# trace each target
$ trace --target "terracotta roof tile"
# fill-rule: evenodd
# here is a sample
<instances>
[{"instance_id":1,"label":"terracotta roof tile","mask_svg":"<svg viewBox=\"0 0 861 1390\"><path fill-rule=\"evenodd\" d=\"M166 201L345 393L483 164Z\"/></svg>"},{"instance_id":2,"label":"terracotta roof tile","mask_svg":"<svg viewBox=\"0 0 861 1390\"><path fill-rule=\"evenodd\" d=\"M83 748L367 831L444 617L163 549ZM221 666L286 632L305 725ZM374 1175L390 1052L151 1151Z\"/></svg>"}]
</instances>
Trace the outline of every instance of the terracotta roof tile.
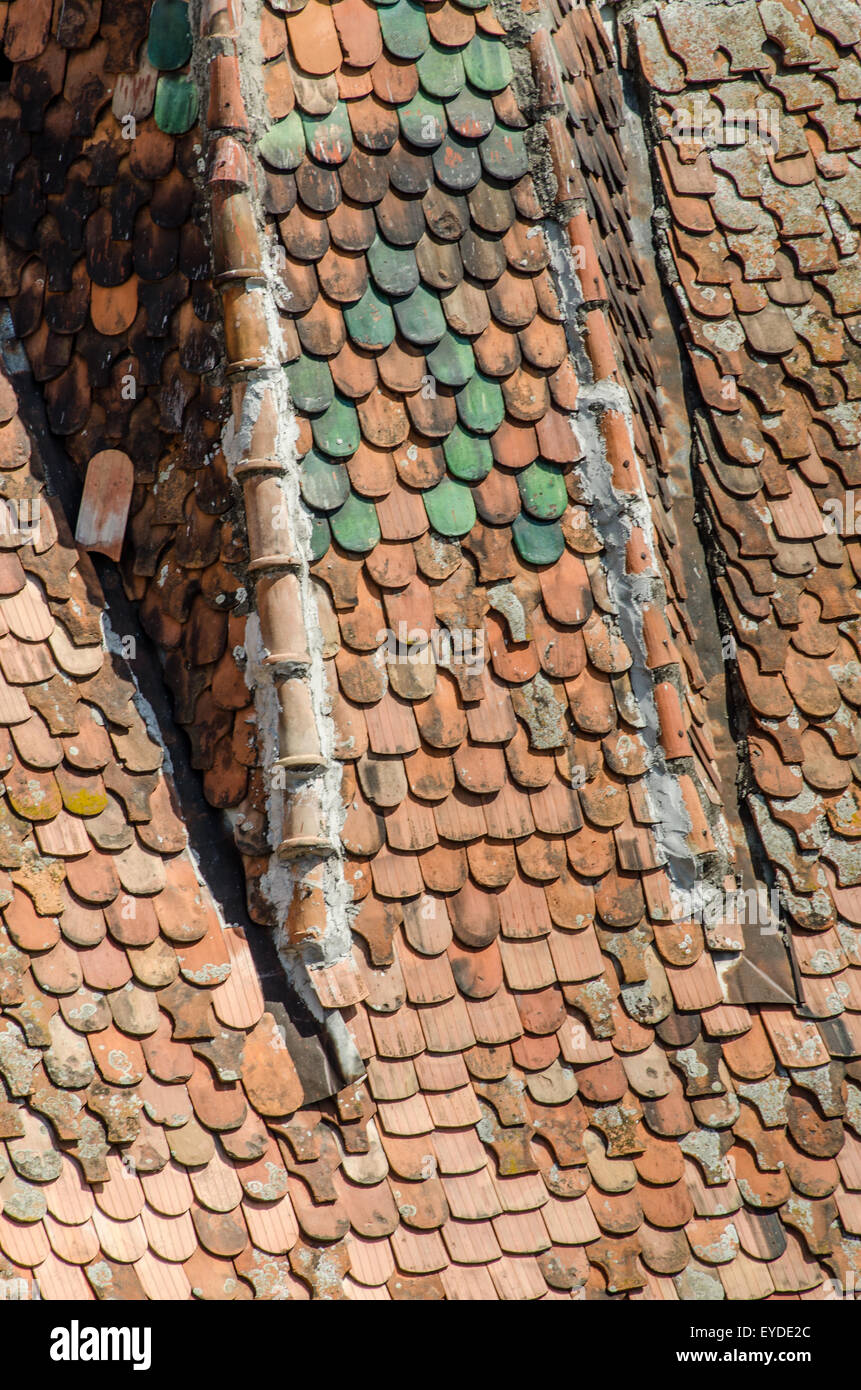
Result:
<instances>
[{"instance_id":1,"label":"terracotta roof tile","mask_svg":"<svg viewBox=\"0 0 861 1390\"><path fill-rule=\"evenodd\" d=\"M714 651L687 563L695 564L681 376L651 263L631 236L645 193L631 182L614 46L591 3L539 17L530 52L559 188L585 310L572 316L542 233L502 29L489 7L308 3L261 15L269 129L254 151L224 142L250 121L229 59L212 70L214 267L192 213L197 94L185 71L192 40L154 7L147 46L161 68L119 78L88 188L69 159L30 147L38 100L10 156L3 283L54 428L89 481L78 535L117 557L166 668L206 796L235 816L255 921L277 916L283 949L301 954L341 1065L355 1039L369 1072L310 1083L307 1058L263 991L245 934L223 924L187 853L160 758L104 651L95 579L52 514L38 545L8 545L0 578L0 720L8 729L0 860L10 874L1 980L13 1171L33 1163L48 1212L24 1225L6 1201L0 1248L51 1297L553 1297L690 1297L703 1286L732 1299L806 1294L858 1230L851 1143L837 1093L856 1053L854 787L852 540L826 524L825 500L856 481L853 248L856 59L837 55L859 37L842 8L748 3L723 17L671 5L634 23L629 56L661 98L699 88L727 99L767 83L784 109L765 177L741 148L659 142L653 163L699 391L702 500L723 565L718 600L750 727L748 804L771 864L809 1015L794 1010L780 937L751 935L728 971L713 962L735 927L674 921L665 862L668 787L693 861L723 855L715 883L756 884L733 796L737 768ZM282 314L299 468L286 464L283 401L237 432L245 519L219 441L211 269L221 285L235 423L257 407L256 365L276 356L257 293L256 184L284 253ZM134 21L95 17L79 37L13 9L5 48L13 65L71 54L64 97L86 139L109 93L91 74L125 60ZM607 475L638 511L620 546L625 584L653 583L640 642L616 576L606 519L585 504L596 437ZM316 864L287 915L265 904L274 825L283 854L301 847ZM6 390L0 444L13 499L39 491L28 436ZM300 486L313 536L282 528L282 475ZM402 622L432 644L431 660L378 649ZM582 397L609 378L632 406L590 417ZM127 173L118 157L126 89L139 126ZM56 236L38 209L64 189L70 226ZM320 774L346 806L344 830L325 824ZM270 658L264 677L245 625L248 593ZM246 676L271 696L272 728L259 730ZM316 723L325 667L338 734ZM123 395L125 352L136 365L137 393ZM324 596L315 604L303 567L309 556ZM216 10L206 22L225 35L236 18ZM118 466L116 496L95 496Z\"/></svg>"}]
</instances>

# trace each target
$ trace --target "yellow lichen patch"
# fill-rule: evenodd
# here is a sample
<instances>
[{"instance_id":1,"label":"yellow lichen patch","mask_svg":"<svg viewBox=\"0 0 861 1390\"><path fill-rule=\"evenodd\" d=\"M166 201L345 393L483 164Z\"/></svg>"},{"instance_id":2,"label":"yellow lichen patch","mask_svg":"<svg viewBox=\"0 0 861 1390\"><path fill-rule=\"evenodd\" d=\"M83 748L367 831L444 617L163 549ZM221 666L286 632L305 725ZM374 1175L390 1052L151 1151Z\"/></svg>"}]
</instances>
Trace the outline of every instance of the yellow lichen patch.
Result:
<instances>
[{"instance_id":1,"label":"yellow lichen patch","mask_svg":"<svg viewBox=\"0 0 861 1390\"><path fill-rule=\"evenodd\" d=\"M63 804L69 813L82 817L92 817L100 815L106 808L108 804L108 798L106 792L99 790L88 790L79 788L74 791L61 789Z\"/></svg>"}]
</instances>

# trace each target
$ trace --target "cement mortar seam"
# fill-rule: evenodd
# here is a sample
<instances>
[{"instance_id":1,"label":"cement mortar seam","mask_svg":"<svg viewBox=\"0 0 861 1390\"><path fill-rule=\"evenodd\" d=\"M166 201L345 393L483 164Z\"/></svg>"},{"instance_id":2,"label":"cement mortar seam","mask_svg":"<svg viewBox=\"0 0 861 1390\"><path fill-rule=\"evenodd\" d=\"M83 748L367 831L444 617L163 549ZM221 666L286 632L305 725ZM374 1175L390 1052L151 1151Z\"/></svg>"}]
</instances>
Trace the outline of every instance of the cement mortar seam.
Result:
<instances>
[{"instance_id":1,"label":"cement mortar seam","mask_svg":"<svg viewBox=\"0 0 861 1390\"><path fill-rule=\"evenodd\" d=\"M658 139L656 110L659 98L652 88L648 90L648 117L637 110L635 115L645 148L653 185L654 203L652 222L656 267L683 317L687 304L687 295L680 278L670 243L670 229L674 221L657 165L656 146ZM726 563L726 555L719 545L714 515L697 466L704 459L709 461L707 414L701 399L689 399L691 426L691 469L696 507L695 518L710 575L722 570ZM751 813L755 828L757 854L753 866L765 879L768 887L776 883L782 896L782 878L769 859L758 818ZM747 738L743 736L735 739L738 774L736 791L741 811L743 789L755 786ZM647 3L638 7L628 0L617 15L618 25L626 24L628 32L628 50L632 55L637 53L635 27L636 14L651 13ZM719 594L715 593L716 616L721 633L735 636L732 621ZM728 696L740 686L737 667L731 665L727 671L726 682ZM632 61L633 83L642 72ZM713 0L699 0L702 5L710 4Z\"/></svg>"},{"instance_id":2,"label":"cement mortar seam","mask_svg":"<svg viewBox=\"0 0 861 1390\"><path fill-rule=\"evenodd\" d=\"M585 302L563 227L572 215L568 203L549 202L544 178L544 233L551 250L551 271L560 296L571 352L580 383L577 407L569 416L586 449L579 467L591 495L586 505L605 550L602 562L618 628L633 659L628 677L644 723L640 730L652 758L643 778L659 819L654 831L670 884L680 891L688 890L701 875L701 867L686 840L693 827L684 800L678 773L669 770L661 745L658 715L654 697L655 675L647 668L642 612L645 602L665 603L666 596L659 569L652 514L640 466L635 494L619 494L612 485L611 469L597 424L605 411L614 410L623 414L633 457L632 402L623 385L610 381L588 382L592 374L583 345L585 316L596 302ZM515 0L495 0L495 8L513 44L525 45L540 22L540 14L527 26L519 10L513 18ZM641 528L649 549L651 576L645 579L627 574L626 544L635 527ZM534 80L520 68L519 85L534 130L543 130L541 123L546 113L539 107ZM603 312L608 301L599 301Z\"/></svg>"},{"instance_id":3,"label":"cement mortar seam","mask_svg":"<svg viewBox=\"0 0 861 1390\"><path fill-rule=\"evenodd\" d=\"M252 182L249 198L256 225L263 264L259 275L245 279L247 290L259 294L267 329L266 363L262 366L230 374L229 384L242 382L244 391L240 421L231 414L221 440L231 478L254 425L266 389L275 397L277 426L273 457L282 465L278 483L297 548L297 562L291 569L296 576L310 660L307 665L267 664L257 611L253 607L247 622L245 679L253 695L263 772L266 779L266 807L271 849L268 871L261 878L260 889L277 916L276 951L290 983L328 1034L346 1081L358 1079L365 1069L339 1010L322 1006L308 972L349 959L352 951L351 894L345 878L340 834L346 813L340 794L341 772L333 757L335 739L323 663L323 640L309 563L311 524L299 492L296 447L298 427L277 345L283 341L277 306L289 298L278 272L265 216ZM273 775L278 753L279 703L275 681L294 672L305 676L310 694L314 724L325 761L324 770L310 774L287 773L283 797ZM312 786L318 791L330 852L304 856L289 864L278 856L286 803L291 791ZM247 119L256 135L266 128L262 86L256 79L257 66L263 71L259 38L260 0L244 5L238 41L240 86ZM285 923L299 880L322 862L326 923L322 938L295 946L287 942ZM206 94L208 61L223 50L223 38L196 40L192 66L202 98ZM263 173L250 140L240 141L258 175ZM221 135L236 139L236 130L206 130L207 146ZM196 31L199 35L200 0L191 0Z\"/></svg>"}]
</instances>

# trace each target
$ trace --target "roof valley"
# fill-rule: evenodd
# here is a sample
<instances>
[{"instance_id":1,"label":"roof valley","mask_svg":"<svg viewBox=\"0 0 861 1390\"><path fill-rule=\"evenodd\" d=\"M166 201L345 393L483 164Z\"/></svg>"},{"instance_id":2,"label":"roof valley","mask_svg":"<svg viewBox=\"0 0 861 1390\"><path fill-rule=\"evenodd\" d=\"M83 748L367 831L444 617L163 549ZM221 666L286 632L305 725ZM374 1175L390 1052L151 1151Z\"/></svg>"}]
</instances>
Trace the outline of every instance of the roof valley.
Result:
<instances>
[{"instance_id":1,"label":"roof valley","mask_svg":"<svg viewBox=\"0 0 861 1390\"><path fill-rule=\"evenodd\" d=\"M774 874L745 800L751 783L746 711L735 672L731 626L714 581L725 559L703 509L703 489L700 475L702 410L694 377L682 351L682 316L672 288L678 284L668 240L668 211L662 188L654 130L648 117L649 95L631 61L634 45L630 6L616 5L617 15L607 21L618 64L625 120L617 132L630 202L629 235L641 282L638 293L649 327L652 362L660 369L655 384L660 400L663 451L641 448L640 457L648 478L653 511L659 507L672 526L676 568L666 562L660 566L665 592L683 604L686 633L702 669L697 685L719 774L721 805L715 809L701 796L716 842L715 862L701 879L705 908L713 891L761 894L774 886ZM765 933L746 924L742 930L743 947L720 961L719 973L728 1000L739 1002L788 1002L796 997L789 935L785 940L772 929ZM644 416L650 406L642 391L644 373L638 372L625 341L628 330L624 309L630 290L614 259L614 275L608 275L609 307L618 357L630 359L623 368L624 380L641 389L640 409ZM589 175L585 188L593 205Z\"/></svg>"},{"instance_id":2,"label":"roof valley","mask_svg":"<svg viewBox=\"0 0 861 1390\"><path fill-rule=\"evenodd\" d=\"M737 890L760 892L735 800L736 752L727 728L727 691L721 666L721 641L711 603L705 557L693 519L692 444L686 420L672 417L685 409L686 392L677 344L662 301L660 275L649 217L650 153L637 109L628 101L619 135L623 162L630 153L641 181L630 193L635 209L628 228L618 224L618 230L631 237L631 255L644 261L640 293L662 369L661 384L666 386L664 425L673 483L669 500L684 576L680 586L686 605L694 605L698 621L688 624L711 675L716 652L719 676L707 687L721 773L731 781L721 804L713 805L689 775L684 792L680 778L694 769L666 739L655 704L656 686L665 692L670 681L684 707L691 671L668 661L663 670L644 636L644 610L665 611L675 577L661 561L656 529L654 463L641 445L635 450L632 423L640 403L635 402L625 340L626 323L619 301L629 293L614 261L607 277L592 274L600 261L591 237L596 212L588 171L581 172L566 129L557 121L563 95L558 54L548 48L547 37L556 20L540 3L530 10L532 70L530 110L549 147L557 191L544 193L545 210L566 229L552 263L566 313L587 331L596 314L606 320L616 359L602 364L604 375L591 386L581 382L576 419L586 447L581 465L591 496L590 512L606 551L605 560L616 617L633 659L630 675L652 761L644 775L657 815L656 835L672 888L672 915L684 914L686 903L707 915ZM794 997L792 975L781 940L766 938L757 930L744 929L742 951L737 946L721 961L719 975L729 986L727 998L789 1003ZM617 29L610 19L603 59L612 47L618 61ZM757 960L760 970L751 975L750 961ZM593 23L600 29L602 22L595 10ZM704 857L701 835L711 852ZM640 553L632 567L634 543ZM740 970L744 984L732 983ZM588 433L578 424L586 416Z\"/></svg>"}]
</instances>

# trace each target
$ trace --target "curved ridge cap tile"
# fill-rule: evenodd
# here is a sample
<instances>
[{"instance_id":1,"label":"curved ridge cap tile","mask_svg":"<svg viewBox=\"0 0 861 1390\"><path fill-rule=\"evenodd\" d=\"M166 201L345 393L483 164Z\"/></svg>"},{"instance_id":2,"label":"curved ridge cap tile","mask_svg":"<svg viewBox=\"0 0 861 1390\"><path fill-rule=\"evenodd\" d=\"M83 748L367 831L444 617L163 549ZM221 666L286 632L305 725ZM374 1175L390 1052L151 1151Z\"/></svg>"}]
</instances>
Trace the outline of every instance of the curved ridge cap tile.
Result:
<instances>
[{"instance_id":1,"label":"curved ridge cap tile","mask_svg":"<svg viewBox=\"0 0 861 1390\"><path fill-rule=\"evenodd\" d=\"M267 664L311 663L310 645L305 629L297 567L300 557L281 518L286 515L286 502L278 480L282 428L275 397L269 389L261 401L246 380L239 384L233 403L237 418L242 418L243 401L250 405L252 441L240 464L253 568L261 573L255 590ZM211 204L215 267L221 285L229 361L234 371L262 366L266 337L262 296L258 284L262 261L252 203L243 190L215 196ZM324 766L313 709L299 678L275 681L275 692L279 713L278 768L314 772ZM305 71L327 73L340 61L340 49L329 8L311 0L301 11L288 15L288 31L294 54ZM298 787L284 795L284 833L278 854L290 858L331 851L328 837L322 833L323 808L315 789ZM259 171L250 171L245 151L224 135L219 138L212 175L232 185L255 183ZM227 129L248 126L237 84L235 98L226 116L223 103L210 105L210 120ZM326 987L326 1008L356 1002L342 989ZM241 998L231 999L221 986L221 1011L243 1015Z\"/></svg>"}]
</instances>

